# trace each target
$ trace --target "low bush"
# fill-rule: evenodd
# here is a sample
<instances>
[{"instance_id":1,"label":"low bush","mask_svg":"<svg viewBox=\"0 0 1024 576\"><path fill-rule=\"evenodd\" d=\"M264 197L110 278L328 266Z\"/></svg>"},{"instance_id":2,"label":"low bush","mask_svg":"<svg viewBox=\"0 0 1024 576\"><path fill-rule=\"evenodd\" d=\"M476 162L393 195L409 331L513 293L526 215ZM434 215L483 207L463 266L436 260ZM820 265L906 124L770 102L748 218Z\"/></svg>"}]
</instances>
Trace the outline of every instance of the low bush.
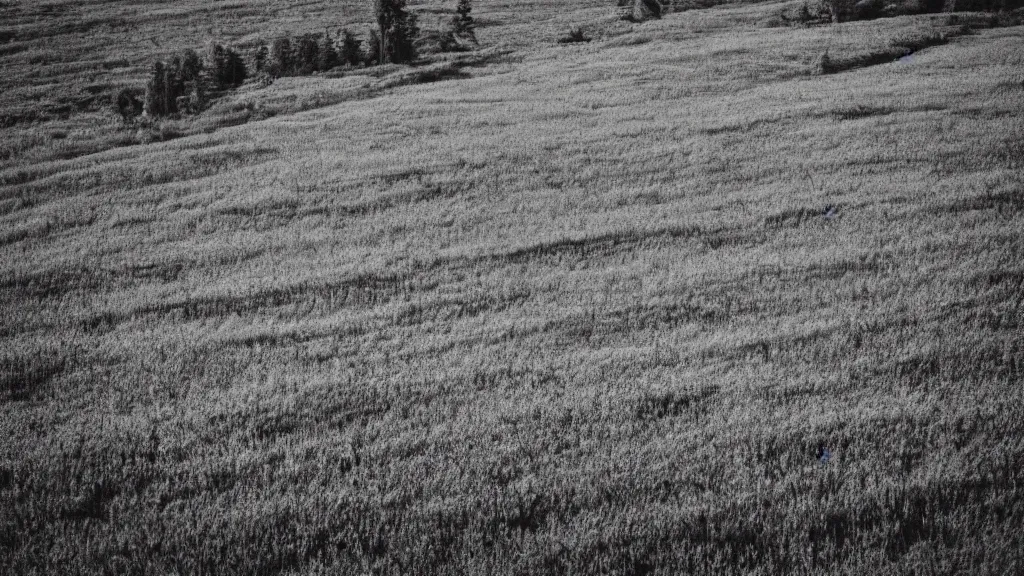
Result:
<instances>
[{"instance_id":1,"label":"low bush","mask_svg":"<svg viewBox=\"0 0 1024 576\"><path fill-rule=\"evenodd\" d=\"M586 35L582 28L577 27L569 31L567 35L559 39L557 42L561 44L589 42L593 39Z\"/></svg>"}]
</instances>

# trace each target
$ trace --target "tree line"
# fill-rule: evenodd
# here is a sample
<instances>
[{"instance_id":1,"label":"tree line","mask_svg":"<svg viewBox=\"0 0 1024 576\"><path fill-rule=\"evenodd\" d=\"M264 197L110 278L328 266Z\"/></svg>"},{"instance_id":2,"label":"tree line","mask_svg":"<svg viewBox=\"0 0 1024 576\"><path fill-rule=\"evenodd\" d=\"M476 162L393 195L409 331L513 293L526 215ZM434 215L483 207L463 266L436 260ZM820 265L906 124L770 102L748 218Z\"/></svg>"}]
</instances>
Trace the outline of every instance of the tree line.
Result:
<instances>
[{"instance_id":1,"label":"tree line","mask_svg":"<svg viewBox=\"0 0 1024 576\"><path fill-rule=\"evenodd\" d=\"M141 101L135 91L124 89L115 97L115 107L127 123L143 112L155 117L180 113L195 114L203 109L212 95L240 86L252 73L261 76L268 83L277 77L304 75L327 71L342 66L371 66L392 63L412 63L418 58L416 40L420 33L416 15L408 10L407 0L372 0L376 25L367 35L365 42L345 28L335 37L328 32L278 38L251 51L247 62L235 49L217 44L210 44L204 59L195 50L186 50L167 61L155 61ZM452 50L469 42L476 43L471 0L457 0L454 14L441 42L441 50Z\"/></svg>"}]
</instances>

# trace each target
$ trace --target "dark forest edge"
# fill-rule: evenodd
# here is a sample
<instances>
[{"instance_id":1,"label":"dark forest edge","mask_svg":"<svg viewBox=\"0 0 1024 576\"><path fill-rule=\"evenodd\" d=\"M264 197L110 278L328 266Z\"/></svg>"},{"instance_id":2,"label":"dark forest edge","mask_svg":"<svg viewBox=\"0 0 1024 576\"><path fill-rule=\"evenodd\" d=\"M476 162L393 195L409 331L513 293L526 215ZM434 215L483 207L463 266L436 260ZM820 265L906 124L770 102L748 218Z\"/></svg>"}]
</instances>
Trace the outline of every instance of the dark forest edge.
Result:
<instances>
[{"instance_id":1,"label":"dark forest edge","mask_svg":"<svg viewBox=\"0 0 1024 576\"><path fill-rule=\"evenodd\" d=\"M194 50L188 48L168 61L155 61L145 88L122 88L114 99L114 107L126 126L140 124L148 128L154 119L172 116L196 115L209 108L216 98L253 80L260 86L268 86L281 77L314 75L341 69L350 70L395 64L424 65L419 56L425 52L464 52L477 47L471 0L459 0L448 26L445 30L421 32L416 14L408 11L407 0L373 0L376 25L362 39L346 27L333 37L329 31L281 37L255 47L244 57L233 47L210 43L204 58ZM425 75L431 79L439 74L435 71Z\"/></svg>"}]
</instances>

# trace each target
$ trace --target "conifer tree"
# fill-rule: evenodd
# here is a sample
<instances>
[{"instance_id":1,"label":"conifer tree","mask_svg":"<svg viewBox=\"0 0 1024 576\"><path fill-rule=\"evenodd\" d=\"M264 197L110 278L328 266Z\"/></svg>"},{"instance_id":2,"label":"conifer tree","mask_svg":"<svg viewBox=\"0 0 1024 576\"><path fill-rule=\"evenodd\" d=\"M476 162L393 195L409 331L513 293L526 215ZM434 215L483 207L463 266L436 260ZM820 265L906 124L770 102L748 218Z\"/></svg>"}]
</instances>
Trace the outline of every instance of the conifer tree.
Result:
<instances>
[{"instance_id":1,"label":"conifer tree","mask_svg":"<svg viewBox=\"0 0 1024 576\"><path fill-rule=\"evenodd\" d=\"M166 114L165 99L165 66L162 61L155 62L148 82L146 87L145 102L145 112L151 116L161 116Z\"/></svg>"},{"instance_id":2,"label":"conifer tree","mask_svg":"<svg viewBox=\"0 0 1024 576\"><path fill-rule=\"evenodd\" d=\"M286 37L276 39L273 43L270 51L271 61L270 69L273 76L282 76L291 74L293 70L292 47L290 39Z\"/></svg>"},{"instance_id":3,"label":"conifer tree","mask_svg":"<svg viewBox=\"0 0 1024 576\"><path fill-rule=\"evenodd\" d=\"M407 10L407 0L375 0L375 12L379 35L379 45L380 63L405 63L414 60L417 54L413 43L419 32L416 15Z\"/></svg>"},{"instance_id":4,"label":"conifer tree","mask_svg":"<svg viewBox=\"0 0 1024 576\"><path fill-rule=\"evenodd\" d=\"M311 34L306 34L297 39L296 62L295 66L299 74L306 75L310 74L319 70L319 55L320 47L316 37Z\"/></svg>"},{"instance_id":5,"label":"conifer tree","mask_svg":"<svg viewBox=\"0 0 1024 576\"><path fill-rule=\"evenodd\" d=\"M342 31L340 60L342 64L357 66L362 62L361 41L346 29Z\"/></svg>"},{"instance_id":6,"label":"conifer tree","mask_svg":"<svg viewBox=\"0 0 1024 576\"><path fill-rule=\"evenodd\" d=\"M452 31L457 36L470 39L476 42L475 31L475 22L471 14L472 9L471 0L458 0L456 8L456 14L452 20Z\"/></svg>"},{"instance_id":7,"label":"conifer tree","mask_svg":"<svg viewBox=\"0 0 1024 576\"><path fill-rule=\"evenodd\" d=\"M339 65L340 61L339 55L329 31L325 31L322 40L319 53L319 70L324 71L332 69Z\"/></svg>"},{"instance_id":8,"label":"conifer tree","mask_svg":"<svg viewBox=\"0 0 1024 576\"><path fill-rule=\"evenodd\" d=\"M115 99L115 109L122 118L123 124L132 124L135 120L143 111L143 102L138 99L134 91L128 88L123 88L118 93Z\"/></svg>"},{"instance_id":9,"label":"conifer tree","mask_svg":"<svg viewBox=\"0 0 1024 576\"><path fill-rule=\"evenodd\" d=\"M267 72L269 56L270 52L268 47L266 45L262 45L253 52L252 58L254 71L258 73Z\"/></svg>"},{"instance_id":10,"label":"conifer tree","mask_svg":"<svg viewBox=\"0 0 1024 576\"><path fill-rule=\"evenodd\" d=\"M376 30L371 29L369 33L369 38L367 43L365 52L362 55L363 62L368 66L381 64L381 54L382 38Z\"/></svg>"}]
</instances>

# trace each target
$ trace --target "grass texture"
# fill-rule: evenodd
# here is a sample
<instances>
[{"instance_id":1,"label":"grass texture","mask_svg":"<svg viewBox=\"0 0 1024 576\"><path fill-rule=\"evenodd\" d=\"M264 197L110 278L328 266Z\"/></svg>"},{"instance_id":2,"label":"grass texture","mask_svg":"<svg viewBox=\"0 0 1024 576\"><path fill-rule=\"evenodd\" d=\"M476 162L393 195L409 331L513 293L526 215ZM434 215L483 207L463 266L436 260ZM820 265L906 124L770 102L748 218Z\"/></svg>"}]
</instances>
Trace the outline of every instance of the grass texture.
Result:
<instances>
[{"instance_id":1,"label":"grass texture","mask_svg":"<svg viewBox=\"0 0 1024 576\"><path fill-rule=\"evenodd\" d=\"M245 88L224 106L282 106L275 116L170 140L66 155L44 131L101 118L87 112L3 128L6 142L37 135L37 144L7 156L0 177L0 569L4 574L1007 574L1024 570L1024 412L1022 319L1024 224L1024 28L955 29L944 16L915 16L805 28L766 27L783 4L740 5L675 13L640 27L616 21L612 7L537 2L479 2L480 36L495 57L426 83L404 81L415 69L282 80L267 88ZM171 4L141 4L125 21L153 19L169 37L196 18L231 38L316 21L327 2L275 12L276 2L213 3L205 14ZM126 70L144 70L149 49L106 17L104 39L124 37ZM118 2L78 4L3 4L2 11L114 9ZM111 47L102 42L52 56L103 62ZM6 77L4 113L30 101L6 88L35 86L35 79ZM582 26L595 41L563 47L555 43L573 25ZM40 47L13 54L22 30L12 25L4 66ZM834 61L860 63L822 75L819 61L826 48ZM868 58L896 46L920 48L897 61ZM86 39L85 32L59 28L49 37ZM123 74L89 65L107 83ZM826 465L815 458L822 445L834 455Z\"/></svg>"}]
</instances>

